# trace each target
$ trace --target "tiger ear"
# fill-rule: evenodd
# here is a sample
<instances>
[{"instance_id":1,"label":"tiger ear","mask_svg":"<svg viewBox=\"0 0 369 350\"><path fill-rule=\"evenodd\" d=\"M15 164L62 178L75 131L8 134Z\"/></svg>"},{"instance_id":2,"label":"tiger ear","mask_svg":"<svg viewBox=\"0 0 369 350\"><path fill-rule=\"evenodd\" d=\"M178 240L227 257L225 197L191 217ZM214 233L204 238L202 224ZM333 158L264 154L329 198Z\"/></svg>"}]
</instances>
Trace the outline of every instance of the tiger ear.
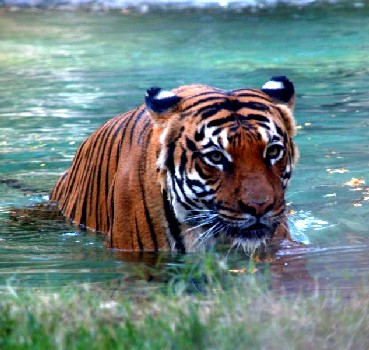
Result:
<instances>
[{"instance_id":1,"label":"tiger ear","mask_svg":"<svg viewBox=\"0 0 369 350\"><path fill-rule=\"evenodd\" d=\"M166 91L158 87L151 87L146 91L145 102L146 107L149 111L150 115L156 123L162 123L166 122L172 113L175 112L181 99L177 95L170 91Z\"/></svg>"},{"instance_id":2,"label":"tiger ear","mask_svg":"<svg viewBox=\"0 0 369 350\"><path fill-rule=\"evenodd\" d=\"M293 111L295 104L295 92L293 83L285 76L273 76L268 82L264 84L261 90L268 95L274 99L277 103L281 103L286 104Z\"/></svg>"}]
</instances>

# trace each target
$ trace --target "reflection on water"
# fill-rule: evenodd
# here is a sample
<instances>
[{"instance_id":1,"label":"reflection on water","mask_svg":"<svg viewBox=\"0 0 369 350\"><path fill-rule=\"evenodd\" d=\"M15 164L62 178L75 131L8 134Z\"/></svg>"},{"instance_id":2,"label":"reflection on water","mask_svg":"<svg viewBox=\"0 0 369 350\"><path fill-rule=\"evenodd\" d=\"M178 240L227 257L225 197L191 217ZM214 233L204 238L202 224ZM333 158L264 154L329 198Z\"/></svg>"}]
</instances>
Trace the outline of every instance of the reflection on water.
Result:
<instances>
[{"instance_id":1,"label":"reflection on water","mask_svg":"<svg viewBox=\"0 0 369 350\"><path fill-rule=\"evenodd\" d=\"M43 201L58 177L69 165L77 147L93 130L110 117L134 107L143 101L145 89L156 84L168 89L184 84L199 82L227 89L241 87L258 87L273 75L285 74L294 82L297 90L296 118L298 125L297 143L302 154L288 194L291 227L295 238L310 245L304 248L284 249L271 264L275 288L297 289L303 285L347 288L369 276L369 235L367 223L369 208L369 190L366 184L369 164L368 136L369 76L367 61L369 24L367 8L328 8L312 6L304 8L283 8L258 13L202 11L181 13L177 12L134 14L50 13L0 12L0 177L20 181L22 188L0 182L0 286L49 287L83 282L106 283L113 280L129 287L137 274L138 260L152 266L155 259L107 251L102 235L80 231L61 220L46 220L34 222L28 218L15 222L9 219L10 207L21 207ZM168 256L160 263L162 267L185 263L180 256ZM231 264L247 264L246 256L232 260L232 252L228 257Z\"/></svg>"},{"instance_id":2,"label":"reflection on water","mask_svg":"<svg viewBox=\"0 0 369 350\"><path fill-rule=\"evenodd\" d=\"M348 295L351 290L360 286L365 286L369 283L368 268L368 253L369 245L360 246L355 245L349 246L322 248L309 247L307 248L291 249L287 251L281 251L278 255L277 259L271 263L273 289L278 290L294 291L298 288L305 291L316 292L340 289Z\"/></svg>"}]
</instances>

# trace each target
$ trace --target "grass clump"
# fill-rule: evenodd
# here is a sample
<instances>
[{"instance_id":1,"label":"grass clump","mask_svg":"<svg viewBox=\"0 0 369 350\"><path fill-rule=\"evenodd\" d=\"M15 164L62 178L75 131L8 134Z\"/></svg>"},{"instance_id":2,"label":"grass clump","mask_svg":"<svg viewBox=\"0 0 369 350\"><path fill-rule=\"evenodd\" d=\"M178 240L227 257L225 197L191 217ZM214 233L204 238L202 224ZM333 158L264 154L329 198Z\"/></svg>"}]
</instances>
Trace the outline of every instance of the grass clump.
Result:
<instances>
[{"instance_id":1,"label":"grass clump","mask_svg":"<svg viewBox=\"0 0 369 350\"><path fill-rule=\"evenodd\" d=\"M359 288L348 298L332 292L324 295L303 294L283 295L272 291L252 273L232 275L225 265L206 261L200 269L173 274L172 281L159 289L133 294L94 288L90 285L65 289L58 292L20 292L3 295L0 302L0 349L161 349L309 349L313 346L318 349L369 349L369 343L369 294L367 288ZM201 280L200 287L198 282L193 289L194 280Z\"/></svg>"}]
</instances>

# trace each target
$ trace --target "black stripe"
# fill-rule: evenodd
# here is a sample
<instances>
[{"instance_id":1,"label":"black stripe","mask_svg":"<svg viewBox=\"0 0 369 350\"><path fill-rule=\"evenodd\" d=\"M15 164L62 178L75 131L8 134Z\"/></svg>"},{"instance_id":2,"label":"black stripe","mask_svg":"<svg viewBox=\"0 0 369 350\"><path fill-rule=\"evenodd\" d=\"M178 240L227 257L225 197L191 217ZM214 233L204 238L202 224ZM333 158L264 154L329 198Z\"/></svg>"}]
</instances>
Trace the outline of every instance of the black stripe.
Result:
<instances>
[{"instance_id":1,"label":"black stripe","mask_svg":"<svg viewBox=\"0 0 369 350\"><path fill-rule=\"evenodd\" d=\"M118 148L116 156L116 160L115 161L117 165L119 162L120 157L121 153L120 152L122 146L123 140L124 142L126 132L128 128L128 125L127 125L130 119L127 118L128 121L125 122L123 126L122 124L122 128L124 127L120 140L118 146Z\"/></svg>"},{"instance_id":2,"label":"black stripe","mask_svg":"<svg viewBox=\"0 0 369 350\"><path fill-rule=\"evenodd\" d=\"M187 179L186 182L192 192L193 193L199 198L206 197L206 196L214 194L214 192L210 187L210 190L209 191L205 190L205 185L201 184L203 183L198 180L195 180ZM191 187L196 186L200 188L200 191L197 191L193 188Z\"/></svg>"},{"instance_id":3,"label":"black stripe","mask_svg":"<svg viewBox=\"0 0 369 350\"><path fill-rule=\"evenodd\" d=\"M198 198L203 198L209 196L209 195L213 195L215 192L211 189L208 191L205 190L203 185L202 188L199 192L195 191L191 186L190 189L194 195L195 194ZM188 180L187 183L188 185ZM192 184L191 185L192 187Z\"/></svg>"},{"instance_id":4,"label":"black stripe","mask_svg":"<svg viewBox=\"0 0 369 350\"><path fill-rule=\"evenodd\" d=\"M175 167L174 160L175 142L168 144L167 150L165 164L172 176L173 174L174 176Z\"/></svg>"},{"instance_id":5,"label":"black stripe","mask_svg":"<svg viewBox=\"0 0 369 350\"><path fill-rule=\"evenodd\" d=\"M135 110L131 111L131 112L127 118L127 122L125 123L125 127L123 131L122 139L125 139L126 134L128 130L131 126L132 129L132 125L131 124L135 122L135 116L139 110L138 108Z\"/></svg>"},{"instance_id":6,"label":"black stripe","mask_svg":"<svg viewBox=\"0 0 369 350\"><path fill-rule=\"evenodd\" d=\"M241 122L244 121L256 121L265 123L269 123L270 122L269 118L266 117L262 115L258 114L249 114L245 116L242 115L238 115L239 118Z\"/></svg>"},{"instance_id":7,"label":"black stripe","mask_svg":"<svg viewBox=\"0 0 369 350\"><path fill-rule=\"evenodd\" d=\"M215 147L217 146L213 141L212 139L208 139L208 143L204 144L202 148L202 151L205 151L206 148Z\"/></svg>"},{"instance_id":8,"label":"black stripe","mask_svg":"<svg viewBox=\"0 0 369 350\"><path fill-rule=\"evenodd\" d=\"M111 196L110 207L110 211L109 221L110 240L110 247L112 247L112 232L114 221L115 210L114 201L115 181L115 180L113 180L112 191Z\"/></svg>"},{"instance_id":9,"label":"black stripe","mask_svg":"<svg viewBox=\"0 0 369 350\"><path fill-rule=\"evenodd\" d=\"M168 144L167 149L166 155L165 164L171 174L173 175L175 171L174 156L175 149L177 141L179 140L182 135L184 128L183 125L177 136L172 142Z\"/></svg>"},{"instance_id":10,"label":"black stripe","mask_svg":"<svg viewBox=\"0 0 369 350\"><path fill-rule=\"evenodd\" d=\"M139 159L139 165L138 167L139 171L138 178L141 191L142 199L143 204L144 208L145 217L148 224L150 230L150 234L154 247L155 251L158 251L158 243L153 223L148 209L146 196L144 190L144 185L142 176L146 169L145 168L145 160L146 162L145 156Z\"/></svg>"},{"instance_id":11,"label":"black stripe","mask_svg":"<svg viewBox=\"0 0 369 350\"><path fill-rule=\"evenodd\" d=\"M102 173L102 166L104 162L104 156L110 154L110 149L108 152L105 147L110 139L111 132L112 130L118 122L118 120L111 125L106 129L101 137L102 139L99 145L99 149L96 155L93 173L94 174L92 180L93 186L91 196L94 193L95 185L97 186L95 203L90 202L90 210L92 211L93 203L95 208L95 212L96 230L99 231L99 215L100 211L99 210L100 200L101 183L100 185ZM95 183L95 174L97 174L97 178ZM105 191L106 193L106 186Z\"/></svg>"},{"instance_id":12,"label":"black stripe","mask_svg":"<svg viewBox=\"0 0 369 350\"><path fill-rule=\"evenodd\" d=\"M186 135L186 146L190 151L195 152L197 151L197 147L195 143L189 138Z\"/></svg>"},{"instance_id":13,"label":"black stripe","mask_svg":"<svg viewBox=\"0 0 369 350\"><path fill-rule=\"evenodd\" d=\"M86 200L87 202L88 191L86 191L85 194L83 201L82 208L82 212L80 221L79 225L84 225L85 227L86 223L86 209L87 205Z\"/></svg>"},{"instance_id":14,"label":"black stripe","mask_svg":"<svg viewBox=\"0 0 369 350\"><path fill-rule=\"evenodd\" d=\"M199 131L197 130L195 134L195 141L198 142L203 140L205 136L205 131L204 133L205 127L206 126L202 125L200 130Z\"/></svg>"},{"instance_id":15,"label":"black stripe","mask_svg":"<svg viewBox=\"0 0 369 350\"><path fill-rule=\"evenodd\" d=\"M199 105L203 103L207 103L211 101L220 100L224 100L224 97L222 96L217 95L215 96L209 97L201 99L200 99L196 101L188 107L186 109L186 113L189 110L191 110ZM213 92L210 94L214 94Z\"/></svg>"},{"instance_id":16,"label":"black stripe","mask_svg":"<svg viewBox=\"0 0 369 350\"><path fill-rule=\"evenodd\" d=\"M271 98L261 91L256 89L237 89L232 91L232 94L238 97L244 97L257 98L270 102L272 101Z\"/></svg>"},{"instance_id":17,"label":"black stripe","mask_svg":"<svg viewBox=\"0 0 369 350\"><path fill-rule=\"evenodd\" d=\"M218 111L224 109L230 110L230 101L224 98L222 99L220 99L220 101L216 103L206 105L200 108L196 111L195 115L201 115L207 111L210 110L216 110Z\"/></svg>"},{"instance_id":18,"label":"black stripe","mask_svg":"<svg viewBox=\"0 0 369 350\"><path fill-rule=\"evenodd\" d=\"M212 192L205 192L199 193L193 192L198 196L199 200L201 198L208 197L206 196L214 194L214 191L210 191Z\"/></svg>"},{"instance_id":19,"label":"black stripe","mask_svg":"<svg viewBox=\"0 0 369 350\"><path fill-rule=\"evenodd\" d=\"M108 155L107 160L106 172L105 181L105 192L108 196L110 190L109 186L109 182L110 166L112 160L111 153L116 140L123 127L125 126L126 122L126 120L120 120L119 118L120 124L117 128L114 133L111 137L108 151L105 153ZM115 174L118 166L119 159L120 158L116 157L114 165L115 170ZM121 142L119 142L117 150L117 155L120 155L120 150ZM114 127L116 126L115 124Z\"/></svg>"},{"instance_id":20,"label":"black stripe","mask_svg":"<svg viewBox=\"0 0 369 350\"><path fill-rule=\"evenodd\" d=\"M212 108L208 108L199 115L201 115L201 119L204 120L208 119L208 118L212 117L220 112L223 109L214 108L216 107L210 107Z\"/></svg>"},{"instance_id":21,"label":"black stripe","mask_svg":"<svg viewBox=\"0 0 369 350\"><path fill-rule=\"evenodd\" d=\"M136 232L137 240L139 245L140 251L143 251L144 249L140 236L137 220L137 218L135 215L135 222Z\"/></svg>"},{"instance_id":22,"label":"black stripe","mask_svg":"<svg viewBox=\"0 0 369 350\"><path fill-rule=\"evenodd\" d=\"M136 114L132 116L132 119L134 119L134 123L131 127L130 134L130 146L132 146L133 139L134 133L136 129L137 125L142 117L146 112L146 109L143 108L136 116ZM138 109L137 112L139 111Z\"/></svg>"},{"instance_id":23,"label":"black stripe","mask_svg":"<svg viewBox=\"0 0 369 350\"><path fill-rule=\"evenodd\" d=\"M219 119L217 119L210 121L207 125L208 128L219 126L220 126L227 123L234 122L236 121L236 119L235 115L232 114L227 117Z\"/></svg>"},{"instance_id":24,"label":"black stripe","mask_svg":"<svg viewBox=\"0 0 369 350\"><path fill-rule=\"evenodd\" d=\"M167 195L167 193L164 189L163 194L163 201L166 220L167 220L170 233L173 238L175 242L175 247L178 252L185 253L185 247L181 233L180 228L180 224L177 219L175 215L174 211L169 201Z\"/></svg>"},{"instance_id":25,"label":"black stripe","mask_svg":"<svg viewBox=\"0 0 369 350\"><path fill-rule=\"evenodd\" d=\"M200 166L199 164L195 164L195 169L202 179L206 180L210 178L212 177L210 175L208 176L204 174L203 170Z\"/></svg>"},{"instance_id":26,"label":"black stripe","mask_svg":"<svg viewBox=\"0 0 369 350\"><path fill-rule=\"evenodd\" d=\"M152 240L154 246L154 250L157 251L158 251L158 244L156 235L153 223L147 206L146 197L143 190L143 185L144 184L140 183L142 197L143 201L145 217L149 227L150 231L151 240Z\"/></svg>"},{"instance_id":27,"label":"black stripe","mask_svg":"<svg viewBox=\"0 0 369 350\"><path fill-rule=\"evenodd\" d=\"M88 173L89 172L84 170L82 173L82 178L79 182L75 181L76 176L81 172L78 168L80 167L80 163L82 163L87 159L89 159L91 148L87 148L86 155L79 158L75 164L69 177L68 186L66 189L67 193L77 193L76 199L73 204L72 211L73 215L71 215L71 219L75 219L75 213L77 204L79 201L86 182L85 181ZM63 205L62 210L64 212L67 206L71 203L67 200L66 199ZM71 186L69 189L69 183L71 182ZM86 140L83 145L85 145ZM73 178L72 183L71 181Z\"/></svg>"},{"instance_id":28,"label":"black stripe","mask_svg":"<svg viewBox=\"0 0 369 350\"><path fill-rule=\"evenodd\" d=\"M238 211L234 209L223 205L222 202L223 201L217 201L219 202L215 203L217 209L219 210L223 210L227 211L231 213L239 214L239 212ZM225 216L224 214L221 215Z\"/></svg>"},{"instance_id":29,"label":"black stripe","mask_svg":"<svg viewBox=\"0 0 369 350\"><path fill-rule=\"evenodd\" d=\"M184 149L182 147L182 152L180 160L179 171L180 175L182 176L186 169L187 159L186 153Z\"/></svg>"},{"instance_id":30,"label":"black stripe","mask_svg":"<svg viewBox=\"0 0 369 350\"><path fill-rule=\"evenodd\" d=\"M72 210L70 212L70 219L73 223L74 221L76 209L76 200L73 204ZM63 208L62 211L63 213Z\"/></svg>"},{"instance_id":31,"label":"black stripe","mask_svg":"<svg viewBox=\"0 0 369 350\"><path fill-rule=\"evenodd\" d=\"M174 182L176 182L180 190L182 189L183 180L182 179L178 179L174 177L172 182L173 184L173 189L176 195L176 197L179 203L181 203L181 205L183 205L186 210L190 210L193 208L198 208L198 205L189 198L186 195L186 193L181 191L182 194L185 199L185 202L183 202L178 194L175 189L175 185Z\"/></svg>"},{"instance_id":32,"label":"black stripe","mask_svg":"<svg viewBox=\"0 0 369 350\"><path fill-rule=\"evenodd\" d=\"M194 186L201 187L203 190L205 186L201 181L194 179L187 179L187 181L186 181L189 186Z\"/></svg>"},{"instance_id":33,"label":"black stripe","mask_svg":"<svg viewBox=\"0 0 369 350\"><path fill-rule=\"evenodd\" d=\"M184 99L184 101L186 101L197 98L202 96L213 95L217 95L219 99L223 97L218 95L223 95L223 91L219 90L212 90L210 91L202 92L198 94L190 96Z\"/></svg>"},{"instance_id":34,"label":"black stripe","mask_svg":"<svg viewBox=\"0 0 369 350\"><path fill-rule=\"evenodd\" d=\"M144 135L149 127L151 126L151 124L149 120L147 120L143 127L142 127L137 139L137 144L140 145L142 144Z\"/></svg>"},{"instance_id":35,"label":"black stripe","mask_svg":"<svg viewBox=\"0 0 369 350\"><path fill-rule=\"evenodd\" d=\"M232 101L232 109L235 111L239 110L243 108L252 109L254 110L267 111L270 109L268 105L262 103L256 102L246 102L236 101Z\"/></svg>"},{"instance_id":36,"label":"black stripe","mask_svg":"<svg viewBox=\"0 0 369 350\"><path fill-rule=\"evenodd\" d=\"M72 189L76 182L74 181L77 174L77 170L80 166L81 161L82 163L83 158L81 155L82 151L87 141L86 139L81 146L79 148L73 160L71 168L68 171L68 181L64 184L65 192L72 192L67 190L71 187ZM63 205L63 210L62 208L63 211L67 202L66 200Z\"/></svg>"},{"instance_id":37,"label":"black stripe","mask_svg":"<svg viewBox=\"0 0 369 350\"><path fill-rule=\"evenodd\" d=\"M199 109L195 114L195 116L201 116L202 121L203 120L207 119L223 110L232 111L233 111L229 100L225 100L225 101L206 106L202 108Z\"/></svg>"},{"instance_id":38,"label":"black stripe","mask_svg":"<svg viewBox=\"0 0 369 350\"><path fill-rule=\"evenodd\" d=\"M283 138L285 143L287 143L286 136L283 131L278 125L274 123L274 124L279 135L281 135Z\"/></svg>"},{"instance_id":39,"label":"black stripe","mask_svg":"<svg viewBox=\"0 0 369 350\"><path fill-rule=\"evenodd\" d=\"M84 185L86 183L85 189L83 202L82 207L82 209L81 224L86 225L87 219L87 215L89 215L92 211L92 201L94 185L94 180L96 172L96 162L93 160L97 158L95 151L92 156L88 170L86 173L89 176L86 176L83 182ZM99 149L94 146L93 151L97 150ZM89 207L89 211L87 214L87 205ZM98 231L98 227L94 228ZM100 189L97 189L97 193L98 191ZM97 220L96 223L97 225Z\"/></svg>"},{"instance_id":40,"label":"black stripe","mask_svg":"<svg viewBox=\"0 0 369 350\"><path fill-rule=\"evenodd\" d=\"M220 128L215 129L212 133L212 136L216 136L220 134L224 129Z\"/></svg>"},{"instance_id":41,"label":"black stripe","mask_svg":"<svg viewBox=\"0 0 369 350\"><path fill-rule=\"evenodd\" d=\"M69 193L77 192L78 194L76 201L77 202L79 201L82 194L85 193L85 198L82 206L87 205L86 200L87 200L86 196L86 192L84 193L83 190L87 187L87 192L90 185L89 181L91 176L91 171L93 167L93 163L90 159L94 159L94 150L96 149L96 145L99 139L100 134L102 133L103 129L100 129L94 136L94 143L87 142L91 139L89 138L83 143L83 147L87 146L86 153L82 154L76 165L72 171L73 176L68 183L71 181L72 184ZM75 179L79 173L82 173L81 180L77 182ZM79 170L81 164L84 167L82 172L80 168ZM64 203L67 205L67 201Z\"/></svg>"}]
</instances>

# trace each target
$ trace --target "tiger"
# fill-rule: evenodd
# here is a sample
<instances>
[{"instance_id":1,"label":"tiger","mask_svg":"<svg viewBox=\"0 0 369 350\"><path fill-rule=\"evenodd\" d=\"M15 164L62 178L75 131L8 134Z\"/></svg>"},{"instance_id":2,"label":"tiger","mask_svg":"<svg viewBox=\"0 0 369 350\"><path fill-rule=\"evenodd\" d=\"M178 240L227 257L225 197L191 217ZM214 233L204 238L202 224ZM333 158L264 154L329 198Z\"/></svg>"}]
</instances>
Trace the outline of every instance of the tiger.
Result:
<instances>
[{"instance_id":1,"label":"tiger","mask_svg":"<svg viewBox=\"0 0 369 350\"><path fill-rule=\"evenodd\" d=\"M265 83L261 89L245 88L226 90L199 84L181 86L172 90L164 90L158 87L152 87L147 90L143 103L137 108L108 120L87 138L78 149L70 167L59 179L51 192L50 200L57 205L65 217L81 227L105 234L108 247L124 251L156 252L160 251L191 252L225 244L249 251L278 241L293 241L288 228L285 193L298 157L298 150L293 139L296 127L293 112L295 104L295 91L293 83L286 76L275 76Z\"/></svg>"}]
</instances>

